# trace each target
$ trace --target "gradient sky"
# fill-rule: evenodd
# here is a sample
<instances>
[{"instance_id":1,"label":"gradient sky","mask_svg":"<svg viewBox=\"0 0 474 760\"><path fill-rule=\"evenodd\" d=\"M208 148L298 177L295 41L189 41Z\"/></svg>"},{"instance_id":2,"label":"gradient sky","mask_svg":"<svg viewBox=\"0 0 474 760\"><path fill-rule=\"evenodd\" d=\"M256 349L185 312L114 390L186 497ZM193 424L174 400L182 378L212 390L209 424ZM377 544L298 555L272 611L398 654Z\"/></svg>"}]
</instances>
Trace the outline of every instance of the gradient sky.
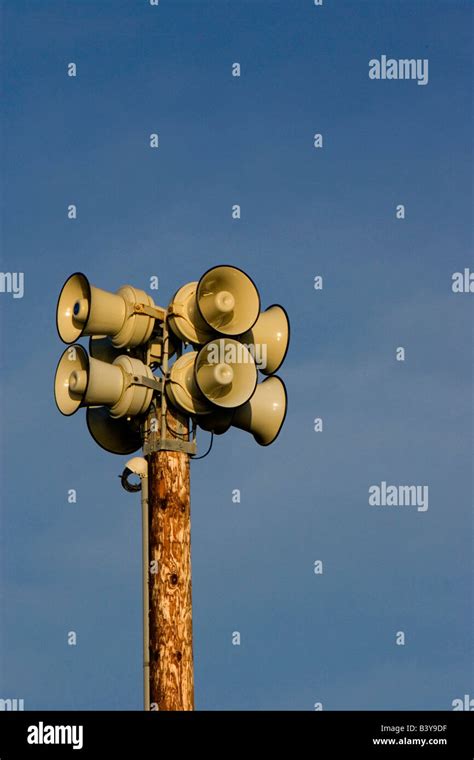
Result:
<instances>
[{"instance_id":1,"label":"gradient sky","mask_svg":"<svg viewBox=\"0 0 474 760\"><path fill-rule=\"evenodd\" d=\"M57 412L52 393L54 370L63 348L55 329L56 299L64 279L75 270L84 271L94 284L113 291L126 282L146 289L153 274L161 279L156 301L165 306L176 289L214 265L227 262L245 269L259 286L263 305L282 302L292 319L292 345L280 374L288 387L290 412L276 444L264 449L238 429L216 439L210 456L192 464L192 540L196 709L312 709L316 701L328 709L451 709L452 700L474 692L472 673L472 295L451 292L451 274L474 265L472 254L472 116L471 3L454 0L326 0L321 8L308 1L161 0L158 8L143 0L2 0L2 272L25 272L24 299L1 293L1 540L0 697L24 698L26 709L142 709L140 498L122 490L117 477L127 460L100 450L88 435L83 411L68 420ZM368 487L381 482L429 485L429 510L368 506ZM429 58L429 83L369 80L368 61L384 54L396 58ZM151 132L160 133L160 149L151 150L147 141ZM324 149L313 149L313 133L323 133ZM77 204L78 220L66 219L69 203ZM230 218L233 203L241 204L242 220ZM241 79L230 76L233 61L241 62ZM314 417L323 417L324 433L313 432ZM324 276L324 290L313 290L314 275ZM79 67L76 79L65 74L71 60ZM208 433L199 434L200 454L208 448ZM395 646L396 631L405 631L406 646ZM406 205L406 219L394 218L398 203ZM394 360L397 346L405 347L406 362ZM77 632L77 647L66 645L69 630ZM312 572L317 559L324 561L323 576ZM241 647L232 646L232 631L241 633ZM70 488L77 489L77 504L66 501ZM234 488L241 489L241 504L231 502Z\"/></svg>"}]
</instances>

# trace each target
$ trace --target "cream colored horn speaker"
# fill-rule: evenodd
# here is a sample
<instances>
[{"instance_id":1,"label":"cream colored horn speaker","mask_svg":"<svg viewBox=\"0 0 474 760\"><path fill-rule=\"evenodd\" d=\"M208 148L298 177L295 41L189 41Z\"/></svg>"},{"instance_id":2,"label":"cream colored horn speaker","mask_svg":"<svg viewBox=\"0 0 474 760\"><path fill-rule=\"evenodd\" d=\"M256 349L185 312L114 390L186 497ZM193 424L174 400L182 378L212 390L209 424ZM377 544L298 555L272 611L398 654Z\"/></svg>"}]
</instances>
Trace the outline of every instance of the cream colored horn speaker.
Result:
<instances>
[{"instance_id":1,"label":"cream colored horn speaker","mask_svg":"<svg viewBox=\"0 0 474 760\"><path fill-rule=\"evenodd\" d=\"M247 348L240 342L232 339L222 338L207 343L199 352L194 363L194 372L196 385L206 399L216 406L229 409L237 407L247 402L254 393L257 383L257 371L253 357Z\"/></svg>"},{"instance_id":2,"label":"cream colored horn speaker","mask_svg":"<svg viewBox=\"0 0 474 760\"><path fill-rule=\"evenodd\" d=\"M268 378L259 384L251 400L243 406L236 410L233 418L232 425L249 432L253 435L258 444L266 446L274 442L280 431L285 419L287 408L287 395L284 383L276 375Z\"/></svg>"},{"instance_id":3,"label":"cream colored horn speaker","mask_svg":"<svg viewBox=\"0 0 474 760\"><path fill-rule=\"evenodd\" d=\"M139 360L125 355L118 357L112 365L90 357L81 345L72 345L65 350L57 366L55 377L55 399L60 412L67 416L74 414L81 406L109 406L111 417L116 418L142 414L149 408L154 391L148 387L130 384L132 377L139 375L154 379L151 370Z\"/></svg>"},{"instance_id":4,"label":"cream colored horn speaker","mask_svg":"<svg viewBox=\"0 0 474 760\"><path fill-rule=\"evenodd\" d=\"M276 304L269 307L261 314L252 329L240 336L240 340L248 347L252 354L259 370L266 375L271 375L279 369L285 359L289 344L290 334L290 327L287 312L282 306Z\"/></svg>"},{"instance_id":5,"label":"cream colored horn speaker","mask_svg":"<svg viewBox=\"0 0 474 760\"><path fill-rule=\"evenodd\" d=\"M212 339L213 335L213 331L206 323L198 311L196 299L196 293L198 282L191 282L180 288L174 296L168 308L168 324L175 335L182 341L196 345L201 345Z\"/></svg>"},{"instance_id":6,"label":"cream colored horn speaker","mask_svg":"<svg viewBox=\"0 0 474 760\"><path fill-rule=\"evenodd\" d=\"M146 292L127 285L121 288L114 294L91 285L83 273L75 273L67 280L62 289L58 301L56 318L58 333L65 343L72 344L82 336L96 334L109 336L115 347L136 346L148 341L155 323L155 318L142 313L135 313L135 303L151 307L155 306L153 300Z\"/></svg>"},{"instance_id":7,"label":"cream colored horn speaker","mask_svg":"<svg viewBox=\"0 0 474 760\"><path fill-rule=\"evenodd\" d=\"M238 268L231 266L218 266L210 269L200 278L196 292L196 298L198 310L207 325L223 335L232 336L237 336L252 328L258 317L260 310L260 299L258 291L250 277Z\"/></svg>"},{"instance_id":8,"label":"cream colored horn speaker","mask_svg":"<svg viewBox=\"0 0 474 760\"><path fill-rule=\"evenodd\" d=\"M121 455L127 455L135 452L141 448L141 443L140 424L137 418L122 417L118 419L112 418L109 411L106 407L88 407L86 415L86 419L88 428L91 435L96 442L100 446L109 452Z\"/></svg>"},{"instance_id":9,"label":"cream colored horn speaker","mask_svg":"<svg viewBox=\"0 0 474 760\"><path fill-rule=\"evenodd\" d=\"M165 384L165 389L169 400L172 405L190 414L195 414L206 415L213 409L199 389L196 383L194 369L195 362L198 355L195 351L184 353L184 354L176 360L172 366L169 374L169 378Z\"/></svg>"}]
</instances>

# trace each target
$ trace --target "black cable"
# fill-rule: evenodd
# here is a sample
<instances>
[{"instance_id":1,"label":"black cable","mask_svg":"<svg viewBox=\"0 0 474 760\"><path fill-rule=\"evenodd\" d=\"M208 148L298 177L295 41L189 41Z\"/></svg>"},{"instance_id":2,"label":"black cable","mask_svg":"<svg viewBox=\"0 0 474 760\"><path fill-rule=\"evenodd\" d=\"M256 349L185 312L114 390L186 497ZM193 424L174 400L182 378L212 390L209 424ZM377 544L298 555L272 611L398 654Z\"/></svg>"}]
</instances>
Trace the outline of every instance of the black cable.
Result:
<instances>
[{"instance_id":1,"label":"black cable","mask_svg":"<svg viewBox=\"0 0 474 760\"><path fill-rule=\"evenodd\" d=\"M121 475L117 476L121 479L121 484L124 489L129 492L133 493L141 491L142 486L141 482L136 484L129 483L128 479L130 475L135 474L127 466Z\"/></svg>"},{"instance_id":2,"label":"black cable","mask_svg":"<svg viewBox=\"0 0 474 760\"><path fill-rule=\"evenodd\" d=\"M168 431L175 435L177 437L187 441L188 442L190 442L189 435L190 437L190 432L183 434L182 434L175 430L166 422L166 426Z\"/></svg>"},{"instance_id":3,"label":"black cable","mask_svg":"<svg viewBox=\"0 0 474 760\"><path fill-rule=\"evenodd\" d=\"M191 459L196 460L202 459L206 457L210 452L212 448L213 444L214 433L212 431L211 434L211 438L209 447L207 451L206 451L204 455L198 457L191 455Z\"/></svg>"}]
</instances>

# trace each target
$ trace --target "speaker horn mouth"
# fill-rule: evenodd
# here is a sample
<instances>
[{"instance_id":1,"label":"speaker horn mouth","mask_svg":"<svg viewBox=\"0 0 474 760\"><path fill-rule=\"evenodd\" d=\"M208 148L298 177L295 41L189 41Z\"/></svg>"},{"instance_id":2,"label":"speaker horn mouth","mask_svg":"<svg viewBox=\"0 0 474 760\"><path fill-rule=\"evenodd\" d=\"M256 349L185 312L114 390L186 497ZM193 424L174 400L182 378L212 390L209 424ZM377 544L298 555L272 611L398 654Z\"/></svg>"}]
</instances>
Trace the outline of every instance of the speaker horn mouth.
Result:
<instances>
[{"instance_id":1,"label":"speaker horn mouth","mask_svg":"<svg viewBox=\"0 0 474 760\"><path fill-rule=\"evenodd\" d=\"M194 379L197 387L204 397L215 406L230 409L239 407L245 404L253 395L257 386L258 374L254 359L248 349L241 343L231 338L219 338L206 344L198 353L194 362Z\"/></svg>"},{"instance_id":2,"label":"speaker horn mouth","mask_svg":"<svg viewBox=\"0 0 474 760\"><path fill-rule=\"evenodd\" d=\"M288 335L286 347L283 355L279 362L278 366L273 370L273 374L279 370L284 362L287 356L290 344L291 338L291 325L288 313L284 306L280 304L272 304L267 307L266 311L270 311L271 308L277 307L281 310L283 314L286 319L287 325ZM286 385L285 387L285 394L286 392Z\"/></svg>"},{"instance_id":3,"label":"speaker horn mouth","mask_svg":"<svg viewBox=\"0 0 474 760\"><path fill-rule=\"evenodd\" d=\"M84 398L87 392L88 382L90 374L90 366L89 357L85 349L80 345L74 345L66 348L59 360L55 373L54 384L54 394L56 406L62 415L67 416L72 416L81 406ZM67 367L67 362L71 362L71 368Z\"/></svg>"},{"instance_id":4,"label":"speaker horn mouth","mask_svg":"<svg viewBox=\"0 0 474 760\"><path fill-rule=\"evenodd\" d=\"M260 313L260 296L257 287L248 274L241 269L232 265L219 265L209 269L201 276L196 289L196 305L198 313L205 323L214 330L224 336L232 338L250 330L256 322ZM235 287L233 292L228 288Z\"/></svg>"},{"instance_id":5,"label":"speaker horn mouth","mask_svg":"<svg viewBox=\"0 0 474 760\"><path fill-rule=\"evenodd\" d=\"M238 338L245 343L252 342L252 337L259 327L258 323L260 319L271 315L274 309L281 323L279 333L284 337L286 328L287 335L286 344L282 353L280 349L276 349L277 357L276 361L271 361L271 349L272 343L270 340L270 348L268 343L266 355L269 359L269 366L261 366L257 364L263 375L273 375L280 369L286 358L289 348L291 336L291 327L288 313L284 307L280 304L271 304L260 314L259 319L254 327Z\"/></svg>"},{"instance_id":6,"label":"speaker horn mouth","mask_svg":"<svg viewBox=\"0 0 474 760\"><path fill-rule=\"evenodd\" d=\"M263 443L256 438L258 444L264 447L268 446L275 442L279 435L286 419L288 408L288 395L285 383L281 379L281 378L275 375L273 375L266 378L260 385L264 385L264 383L273 379L276 379L280 381L284 395L285 402L284 411L283 417L277 431L276 432L271 440L267 442Z\"/></svg>"},{"instance_id":7,"label":"speaker horn mouth","mask_svg":"<svg viewBox=\"0 0 474 760\"><path fill-rule=\"evenodd\" d=\"M82 336L89 314L91 298L91 287L88 279L82 272L76 272L67 279L62 288L58 298L56 312L56 326L58 334L61 340L68 344L72 344Z\"/></svg>"},{"instance_id":8,"label":"speaker horn mouth","mask_svg":"<svg viewBox=\"0 0 474 760\"><path fill-rule=\"evenodd\" d=\"M288 405L288 398L285 384L279 377L272 375L258 385L254 398L239 408L235 410L232 419L232 426L239 428L252 434L256 442L261 446L268 446L276 440L282 428L286 418Z\"/></svg>"}]
</instances>

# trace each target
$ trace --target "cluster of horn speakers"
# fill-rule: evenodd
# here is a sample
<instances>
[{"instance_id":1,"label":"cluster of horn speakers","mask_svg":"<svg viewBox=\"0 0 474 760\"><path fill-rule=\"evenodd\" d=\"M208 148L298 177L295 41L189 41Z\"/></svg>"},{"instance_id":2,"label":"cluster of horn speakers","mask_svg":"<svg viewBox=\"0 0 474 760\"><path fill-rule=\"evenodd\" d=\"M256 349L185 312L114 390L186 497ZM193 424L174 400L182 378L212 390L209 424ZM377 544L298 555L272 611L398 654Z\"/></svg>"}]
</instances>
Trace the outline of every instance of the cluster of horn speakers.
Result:
<instances>
[{"instance_id":1,"label":"cluster of horn speakers","mask_svg":"<svg viewBox=\"0 0 474 760\"><path fill-rule=\"evenodd\" d=\"M250 432L260 445L268 445L276 439L284 422L287 406L287 396L284 382L274 375L284 361L288 348L290 332L288 316L283 306L273 305L261 313L259 292L248 275L234 266L217 266L207 271L199 281L188 283L176 292L166 311L155 306L153 299L142 290L127 285L112 293L93 286L82 273L74 273L63 285L57 304L57 326L60 337L68 345L58 364L55 377L55 399L60 412L68 416L86 406L88 428L95 441L109 451L121 454L133 453L141 446L140 425L151 404L154 392L152 367L145 362L147 344L162 333L164 319L178 346L183 346L164 379L164 390L169 403L182 412L192 417L202 429L221 435L232 426ZM90 355L75 341L90 335ZM259 372L267 377L258 383Z\"/></svg>"}]
</instances>

